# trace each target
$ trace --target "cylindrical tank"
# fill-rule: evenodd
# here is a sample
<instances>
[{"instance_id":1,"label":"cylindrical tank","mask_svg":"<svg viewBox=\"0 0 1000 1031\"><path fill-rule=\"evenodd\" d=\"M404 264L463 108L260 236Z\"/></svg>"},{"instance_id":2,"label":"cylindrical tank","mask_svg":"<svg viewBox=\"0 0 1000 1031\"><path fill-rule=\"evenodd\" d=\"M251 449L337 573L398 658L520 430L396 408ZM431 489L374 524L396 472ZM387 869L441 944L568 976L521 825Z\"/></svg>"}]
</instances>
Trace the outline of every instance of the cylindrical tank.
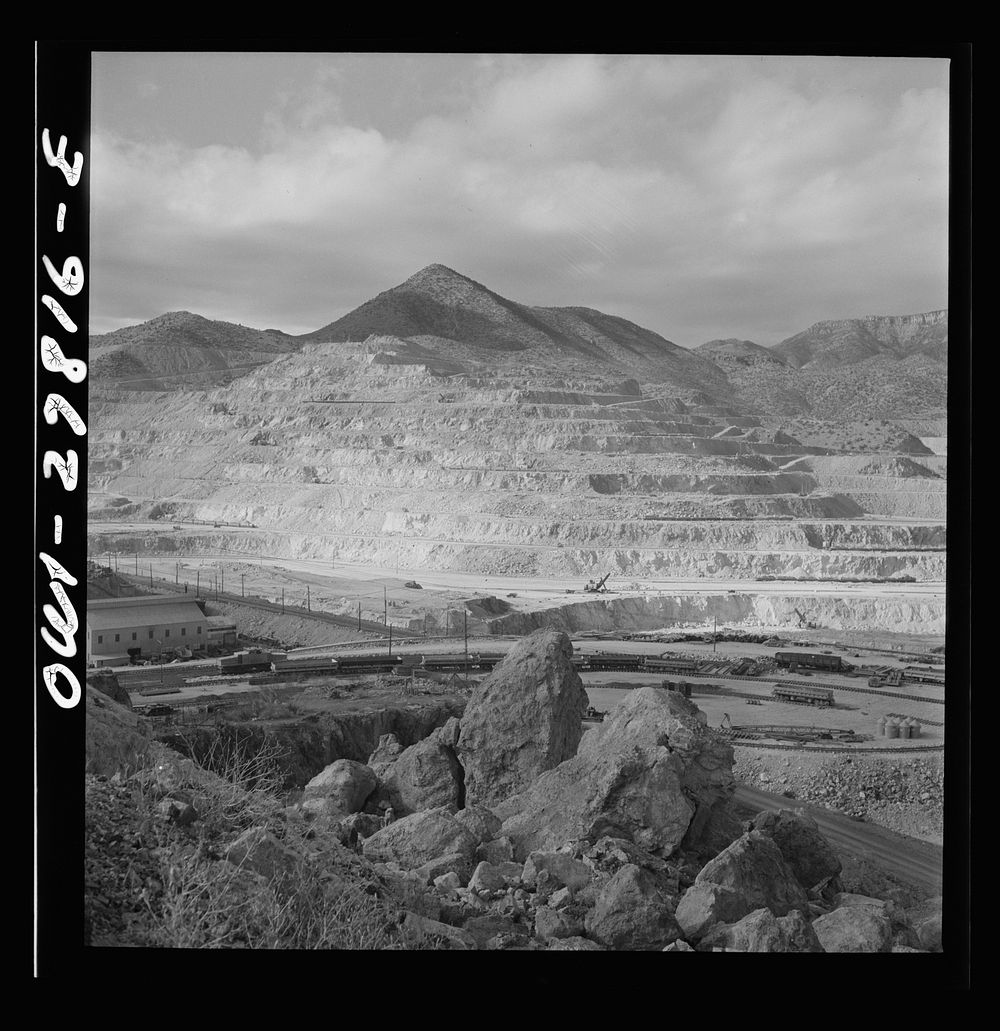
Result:
<instances>
[{"instance_id":1,"label":"cylindrical tank","mask_svg":"<svg viewBox=\"0 0 1000 1031\"><path fill-rule=\"evenodd\" d=\"M886 719L883 715L876 721L876 736L884 736L885 734Z\"/></svg>"},{"instance_id":2,"label":"cylindrical tank","mask_svg":"<svg viewBox=\"0 0 1000 1031\"><path fill-rule=\"evenodd\" d=\"M911 737L917 738L921 736L921 724L914 719L911 723Z\"/></svg>"},{"instance_id":3,"label":"cylindrical tank","mask_svg":"<svg viewBox=\"0 0 1000 1031\"><path fill-rule=\"evenodd\" d=\"M899 721L895 718L891 718L886 721L885 728L885 736L888 738L899 738Z\"/></svg>"},{"instance_id":4,"label":"cylindrical tank","mask_svg":"<svg viewBox=\"0 0 1000 1031\"><path fill-rule=\"evenodd\" d=\"M906 720L900 721L899 730L899 738L907 738L907 739L911 737L911 724Z\"/></svg>"}]
</instances>

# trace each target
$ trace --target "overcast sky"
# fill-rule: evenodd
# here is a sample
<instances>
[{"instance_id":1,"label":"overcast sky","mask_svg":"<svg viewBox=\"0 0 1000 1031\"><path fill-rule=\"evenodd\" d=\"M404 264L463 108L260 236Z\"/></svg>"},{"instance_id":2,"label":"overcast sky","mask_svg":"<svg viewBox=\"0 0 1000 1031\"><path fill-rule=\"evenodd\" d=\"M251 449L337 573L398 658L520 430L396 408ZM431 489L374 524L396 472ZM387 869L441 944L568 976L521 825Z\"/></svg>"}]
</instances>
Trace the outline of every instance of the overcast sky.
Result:
<instances>
[{"instance_id":1,"label":"overcast sky","mask_svg":"<svg viewBox=\"0 0 1000 1031\"><path fill-rule=\"evenodd\" d=\"M627 318L687 347L730 336L772 345L820 320L879 314L907 314L947 307L948 62L942 59L712 56L584 56L94 53L93 60L91 331L98 334L182 308L215 319L300 333L317 329L431 263L442 262L510 299L537 306L582 305Z\"/></svg>"}]
</instances>

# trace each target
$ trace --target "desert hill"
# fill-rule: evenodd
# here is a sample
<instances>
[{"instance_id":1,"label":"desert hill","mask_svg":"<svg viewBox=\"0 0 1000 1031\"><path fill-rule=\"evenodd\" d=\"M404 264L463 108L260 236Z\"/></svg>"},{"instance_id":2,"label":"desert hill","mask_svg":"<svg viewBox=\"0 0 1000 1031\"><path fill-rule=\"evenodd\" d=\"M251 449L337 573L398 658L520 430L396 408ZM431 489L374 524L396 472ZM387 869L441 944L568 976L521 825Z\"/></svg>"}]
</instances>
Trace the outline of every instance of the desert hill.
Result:
<instances>
[{"instance_id":1,"label":"desert hill","mask_svg":"<svg viewBox=\"0 0 1000 1031\"><path fill-rule=\"evenodd\" d=\"M300 347L295 338L273 330L262 331L218 320L210 320L187 311L165 313L142 324L90 337L90 374L101 382L117 381L131 389L175 389L184 385L199 387L220 383Z\"/></svg>"},{"instance_id":2,"label":"desert hill","mask_svg":"<svg viewBox=\"0 0 1000 1031\"><path fill-rule=\"evenodd\" d=\"M827 369L883 356L901 360L918 354L940 362L947 361L948 325L947 310L941 310L920 314L897 316L872 316L861 318L820 322L776 345L773 350L797 368Z\"/></svg>"},{"instance_id":3,"label":"desert hill","mask_svg":"<svg viewBox=\"0 0 1000 1031\"><path fill-rule=\"evenodd\" d=\"M487 354L517 353L520 366L527 351L531 359L543 357L570 362L582 360L602 367L604 374L616 366L624 371L620 374L707 392L717 400L728 399L730 392L725 376L702 357L624 319L585 307L530 307L505 298L469 278L441 264L433 264L328 325L300 339L322 342L362 341L373 335L420 341L450 341Z\"/></svg>"}]
</instances>

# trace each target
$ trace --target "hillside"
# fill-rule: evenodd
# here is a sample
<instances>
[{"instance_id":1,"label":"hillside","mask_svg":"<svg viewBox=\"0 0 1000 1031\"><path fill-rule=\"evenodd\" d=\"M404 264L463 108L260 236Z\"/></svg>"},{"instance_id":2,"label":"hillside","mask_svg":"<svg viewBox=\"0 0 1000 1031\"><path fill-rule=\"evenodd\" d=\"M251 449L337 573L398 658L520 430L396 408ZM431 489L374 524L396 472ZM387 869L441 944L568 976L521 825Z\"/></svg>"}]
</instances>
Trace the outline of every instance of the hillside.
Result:
<instances>
[{"instance_id":1,"label":"hillside","mask_svg":"<svg viewBox=\"0 0 1000 1031\"><path fill-rule=\"evenodd\" d=\"M100 383L119 383L131 390L164 390L217 385L299 347L295 338L276 331L262 331L226 322L211 320L186 311L165 314L141 324L90 338L90 375Z\"/></svg>"},{"instance_id":2,"label":"hillside","mask_svg":"<svg viewBox=\"0 0 1000 1031\"><path fill-rule=\"evenodd\" d=\"M383 292L341 318L299 339L321 342L362 341L373 335L419 341L449 341L465 345L473 354L518 355L516 367L523 368L525 358L530 363L558 367L560 363L583 361L601 367L605 375L617 367L623 375L710 393L717 402L730 397L728 382L715 365L653 332L618 317L584 307L530 307L507 299L442 264L431 264L400 285Z\"/></svg>"},{"instance_id":3,"label":"hillside","mask_svg":"<svg viewBox=\"0 0 1000 1031\"><path fill-rule=\"evenodd\" d=\"M827 370L855 364L879 357L887 357L901 360L919 355L942 363L947 361L948 323L946 309L927 313L901 316L871 316L863 318L820 322L776 345L773 350L795 367Z\"/></svg>"},{"instance_id":4,"label":"hillside","mask_svg":"<svg viewBox=\"0 0 1000 1031\"><path fill-rule=\"evenodd\" d=\"M727 371L738 368L758 366L784 368L789 367L789 361L774 351L748 340L730 338L709 341L699 346L695 350Z\"/></svg>"}]
</instances>

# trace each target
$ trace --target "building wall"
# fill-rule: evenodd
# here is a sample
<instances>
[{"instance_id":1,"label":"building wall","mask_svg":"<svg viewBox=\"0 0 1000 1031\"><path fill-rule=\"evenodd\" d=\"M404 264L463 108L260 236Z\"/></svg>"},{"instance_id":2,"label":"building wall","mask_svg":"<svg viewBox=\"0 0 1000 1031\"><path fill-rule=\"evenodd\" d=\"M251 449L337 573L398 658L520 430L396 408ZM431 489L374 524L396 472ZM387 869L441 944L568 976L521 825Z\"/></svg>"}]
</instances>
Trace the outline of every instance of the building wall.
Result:
<instances>
[{"instance_id":1,"label":"building wall","mask_svg":"<svg viewBox=\"0 0 1000 1031\"><path fill-rule=\"evenodd\" d=\"M207 620L195 620L176 623L156 625L134 621L141 612L123 612L122 617L131 621L112 628L96 631L87 628L88 656L117 655L126 654L129 648L140 647L143 656L159 654L161 650L185 648L195 651L205 648L208 641Z\"/></svg>"}]
</instances>

